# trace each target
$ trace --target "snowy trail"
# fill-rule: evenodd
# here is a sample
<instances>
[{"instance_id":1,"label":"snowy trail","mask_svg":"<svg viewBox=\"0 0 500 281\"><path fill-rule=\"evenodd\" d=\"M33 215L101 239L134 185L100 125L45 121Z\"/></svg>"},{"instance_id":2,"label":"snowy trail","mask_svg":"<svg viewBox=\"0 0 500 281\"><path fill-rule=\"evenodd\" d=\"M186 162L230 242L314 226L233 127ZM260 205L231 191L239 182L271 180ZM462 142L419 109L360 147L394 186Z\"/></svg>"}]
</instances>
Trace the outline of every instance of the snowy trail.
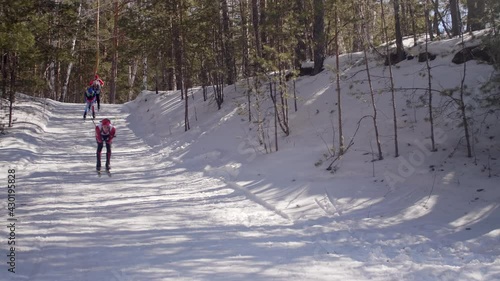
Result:
<instances>
[{"instance_id":1,"label":"snowy trail","mask_svg":"<svg viewBox=\"0 0 500 281\"><path fill-rule=\"evenodd\" d=\"M113 145L112 166L113 175L110 179L105 174L99 179L95 173L95 143L91 119L83 122L76 112L81 112L81 105L65 105L59 104L51 115L32 163L25 166L26 171L18 171L19 182L18 215L20 222L18 238L20 242L18 264L16 277L20 280L140 280L233 280L251 268L257 273L267 267L263 260L252 260L251 256L242 254L260 250L240 237L255 237L253 243L270 226L290 224L286 220L249 200L217 180L202 177L202 173L189 172L174 168L172 163L150 154L149 147L126 126L126 114L120 111L122 106L104 105L103 116L111 118L118 131Z\"/></svg>"},{"instance_id":2,"label":"snowy trail","mask_svg":"<svg viewBox=\"0 0 500 281\"><path fill-rule=\"evenodd\" d=\"M349 210L358 204L377 205L369 202L341 199L342 190L352 189L352 183L336 186L332 194L327 192L323 201L311 201L325 217L292 220L289 211L264 200L235 182L222 180L204 170L193 161L183 162L158 152L131 130L126 107L119 105L104 105L100 117L110 117L117 128L117 136L113 144L112 169L114 176L98 178L95 172L95 145L93 122L81 120L82 105L54 103L54 108L48 112L47 126L33 124L31 120L17 120L36 127L3 140L7 148L0 147L0 157L11 166L15 166L17 179L16 274L8 273L5 263L0 274L0 281L23 280L46 281L72 280L85 281L226 280L423 280L492 280L498 277L498 259L494 251L474 244L435 239L437 234L432 219L416 223L397 211L393 217L367 217L365 213ZM408 213L421 210L420 206L409 206ZM384 214L384 203L379 203L380 214ZM1 236L8 236L4 227ZM368 188L359 192L371 192Z\"/></svg>"}]
</instances>

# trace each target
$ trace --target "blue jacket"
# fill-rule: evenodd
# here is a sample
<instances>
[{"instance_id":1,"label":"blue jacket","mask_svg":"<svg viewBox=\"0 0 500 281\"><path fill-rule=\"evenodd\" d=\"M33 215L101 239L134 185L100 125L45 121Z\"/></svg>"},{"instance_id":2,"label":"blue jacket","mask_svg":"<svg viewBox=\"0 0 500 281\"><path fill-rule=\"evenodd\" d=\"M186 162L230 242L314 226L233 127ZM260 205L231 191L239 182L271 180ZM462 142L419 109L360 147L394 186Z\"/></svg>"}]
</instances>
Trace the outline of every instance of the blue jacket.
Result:
<instances>
[{"instance_id":1,"label":"blue jacket","mask_svg":"<svg viewBox=\"0 0 500 281\"><path fill-rule=\"evenodd\" d=\"M97 92L92 88L94 87L89 87L85 92L85 100L87 101L91 101L96 98Z\"/></svg>"}]
</instances>

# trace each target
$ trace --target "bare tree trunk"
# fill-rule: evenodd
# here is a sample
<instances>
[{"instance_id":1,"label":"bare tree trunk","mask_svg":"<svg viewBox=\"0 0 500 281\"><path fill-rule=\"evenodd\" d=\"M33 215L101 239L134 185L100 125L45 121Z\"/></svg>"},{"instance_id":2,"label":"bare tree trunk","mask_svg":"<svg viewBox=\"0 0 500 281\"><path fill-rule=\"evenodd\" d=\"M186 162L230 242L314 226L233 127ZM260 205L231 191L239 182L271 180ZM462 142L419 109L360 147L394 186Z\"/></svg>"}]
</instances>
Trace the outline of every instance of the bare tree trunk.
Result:
<instances>
[{"instance_id":1,"label":"bare tree trunk","mask_svg":"<svg viewBox=\"0 0 500 281\"><path fill-rule=\"evenodd\" d=\"M408 20L409 18L407 14L408 10L407 0L401 0L400 4L401 10L401 26L402 34L403 36L407 36L409 33L409 27Z\"/></svg>"},{"instance_id":2,"label":"bare tree trunk","mask_svg":"<svg viewBox=\"0 0 500 281\"><path fill-rule=\"evenodd\" d=\"M438 37L440 36L439 23L439 0L434 0L434 5L433 9L434 13L433 22L433 31Z\"/></svg>"},{"instance_id":3,"label":"bare tree trunk","mask_svg":"<svg viewBox=\"0 0 500 281\"><path fill-rule=\"evenodd\" d=\"M223 40L223 49L226 75L225 76L226 80L226 84L231 85L236 81L236 76L234 56L234 49L232 41L232 36L230 28L230 22L229 18L227 0L221 0L221 8Z\"/></svg>"},{"instance_id":4,"label":"bare tree trunk","mask_svg":"<svg viewBox=\"0 0 500 281\"><path fill-rule=\"evenodd\" d=\"M457 36L461 34L462 25L461 24L460 13L459 4L459 0L450 0L450 12L452 23L452 36Z\"/></svg>"},{"instance_id":5,"label":"bare tree trunk","mask_svg":"<svg viewBox=\"0 0 500 281\"><path fill-rule=\"evenodd\" d=\"M210 82L209 74L209 70L208 70L205 62L207 62L203 54L202 56L201 69L200 76L201 84L203 92L203 100L206 101L208 97L207 88L209 86Z\"/></svg>"},{"instance_id":6,"label":"bare tree trunk","mask_svg":"<svg viewBox=\"0 0 500 281\"><path fill-rule=\"evenodd\" d=\"M398 59L398 62L404 59L404 48L402 40L403 38L401 30L400 12L399 11L400 9L399 0L393 0L394 10L395 30L396 43L397 49L396 51Z\"/></svg>"},{"instance_id":7,"label":"bare tree trunk","mask_svg":"<svg viewBox=\"0 0 500 281\"><path fill-rule=\"evenodd\" d=\"M271 81L270 84L270 96L273 103L274 108L277 113L275 117L276 117L278 121L277 123L280 127L284 134L287 136L290 134L288 123L288 119L286 109L287 105L284 102L282 95L281 96L281 104L278 106L277 96L276 83L275 81ZM273 86L272 88L273 82L275 86L273 92ZM281 108L281 113L280 113L279 109Z\"/></svg>"},{"instance_id":8,"label":"bare tree trunk","mask_svg":"<svg viewBox=\"0 0 500 281\"><path fill-rule=\"evenodd\" d=\"M259 19L260 25L261 27L266 25L268 20L267 17L267 0L259 0ZM260 35L261 47L262 47L268 42L267 37L267 32L265 28L260 28Z\"/></svg>"},{"instance_id":9,"label":"bare tree trunk","mask_svg":"<svg viewBox=\"0 0 500 281\"><path fill-rule=\"evenodd\" d=\"M266 153L269 153L266 140L266 135L265 133L263 124L265 116L263 118L262 109L262 96L261 88L260 90L261 84L260 79L256 77L254 80L255 98L255 103L257 115L257 119L256 122L258 127L257 128L257 135L259 140L259 144L264 146Z\"/></svg>"},{"instance_id":10,"label":"bare tree trunk","mask_svg":"<svg viewBox=\"0 0 500 281\"><path fill-rule=\"evenodd\" d=\"M377 143L378 155L378 160L382 160L383 158L380 140L378 129L377 120L377 109L376 107L374 95L375 95L372 84L370 70L368 61L367 50L367 46L369 45L368 36L368 31L366 28L366 23L364 23L363 26L363 33L358 36L362 36L364 44L364 50L363 50L365 66L367 74L368 82L370 93L373 112L373 116L372 116L375 133L376 143Z\"/></svg>"},{"instance_id":11,"label":"bare tree trunk","mask_svg":"<svg viewBox=\"0 0 500 281\"><path fill-rule=\"evenodd\" d=\"M249 77L250 73L250 62L249 53L250 53L248 41L249 40L248 31L248 0L241 0L240 3L241 25L241 30L242 34L241 43L243 49L242 52L242 73L244 78Z\"/></svg>"},{"instance_id":12,"label":"bare tree trunk","mask_svg":"<svg viewBox=\"0 0 500 281\"><path fill-rule=\"evenodd\" d=\"M386 44L386 51L388 55L389 62L388 66L391 85L391 98L393 114L393 124L394 138L395 157L399 156L398 136L397 123L397 117L396 108L395 95L394 82L392 70L392 65L390 61L390 53L389 44ZM383 33L385 38L384 39L385 42L388 42L388 36L386 24L385 11L383 1L381 1L381 7L382 25Z\"/></svg>"},{"instance_id":13,"label":"bare tree trunk","mask_svg":"<svg viewBox=\"0 0 500 281\"><path fill-rule=\"evenodd\" d=\"M175 88L176 83L175 78L176 74L175 55L175 51L174 47L171 43L167 48L165 61L175 62L173 63L165 63L164 70L164 74L166 82L165 82L167 86L167 90L174 90ZM169 25L173 27L173 17L172 14L169 18ZM173 38L173 34L172 32L172 36Z\"/></svg>"},{"instance_id":14,"label":"bare tree trunk","mask_svg":"<svg viewBox=\"0 0 500 281\"><path fill-rule=\"evenodd\" d=\"M254 33L255 43L255 47L257 55L257 57L262 57L262 49L260 31L260 20L259 11L258 0L252 0L252 22Z\"/></svg>"},{"instance_id":15,"label":"bare tree trunk","mask_svg":"<svg viewBox=\"0 0 500 281\"><path fill-rule=\"evenodd\" d=\"M220 73L216 72L215 71L213 75L214 85L214 98L216 102L219 111L222 107L222 104L224 100L224 96L223 89L224 86L223 77Z\"/></svg>"},{"instance_id":16,"label":"bare tree trunk","mask_svg":"<svg viewBox=\"0 0 500 281\"><path fill-rule=\"evenodd\" d=\"M294 101L294 107L296 113L298 110L297 100L296 89L296 79L293 79L293 85Z\"/></svg>"},{"instance_id":17,"label":"bare tree trunk","mask_svg":"<svg viewBox=\"0 0 500 281\"><path fill-rule=\"evenodd\" d=\"M54 100L57 100L60 96L61 88L60 90L61 80L61 61L58 56L57 58L57 62L56 75L56 84L55 82L56 89L54 97ZM61 43L60 45L61 40L58 40L58 49L61 49Z\"/></svg>"},{"instance_id":18,"label":"bare tree trunk","mask_svg":"<svg viewBox=\"0 0 500 281\"><path fill-rule=\"evenodd\" d=\"M353 52L358 52L362 50L363 48L363 43L360 37L358 36L353 36L352 41L353 42L352 49ZM362 25L359 20L354 20L353 23L353 30L356 34L360 34L362 31ZM354 10L354 14L357 15L361 13L361 5L353 5ZM339 13L338 12L338 9L339 1L337 1L339 0L335 1L335 14ZM336 15L336 25L339 24L338 15ZM334 36L338 36L338 31L336 31ZM336 37L336 44L338 44L338 40ZM335 28L338 29L338 27ZM338 49L338 47L335 48Z\"/></svg>"},{"instance_id":19,"label":"bare tree trunk","mask_svg":"<svg viewBox=\"0 0 500 281\"><path fill-rule=\"evenodd\" d=\"M56 89L56 69L55 71L56 65L56 61L54 55L56 54L50 54L47 77L46 76L48 87L50 92L48 97L54 100L58 99L57 98ZM57 49L57 40L55 40L55 34L54 36L53 31L50 27L49 32L49 44L54 50ZM54 21L52 24L56 24ZM54 18L56 18L55 15Z\"/></svg>"},{"instance_id":20,"label":"bare tree trunk","mask_svg":"<svg viewBox=\"0 0 500 281\"><path fill-rule=\"evenodd\" d=\"M189 101L188 97L188 93L187 89L184 85L186 84L183 82L183 86L181 90L181 92L184 92L185 110L185 117L184 121L185 125L185 131L191 130L190 129L189 114L189 110L188 101Z\"/></svg>"},{"instance_id":21,"label":"bare tree trunk","mask_svg":"<svg viewBox=\"0 0 500 281\"><path fill-rule=\"evenodd\" d=\"M411 4L410 2L409 6L411 19L412 25L412 30L414 46L417 46L417 42L418 40L417 35L416 24L415 9L412 2Z\"/></svg>"},{"instance_id":22,"label":"bare tree trunk","mask_svg":"<svg viewBox=\"0 0 500 281\"><path fill-rule=\"evenodd\" d=\"M278 123L279 117L277 105L276 96L276 90L273 91L273 83L272 80L269 84L270 90L270 95L273 102L274 112L274 127L275 147L275 151L278 151L279 147L278 146Z\"/></svg>"},{"instance_id":23,"label":"bare tree trunk","mask_svg":"<svg viewBox=\"0 0 500 281\"><path fill-rule=\"evenodd\" d=\"M248 77L246 78L247 84L247 98L248 116L248 121L251 122L252 120L252 113L251 108L252 104L251 103L251 99L252 87L250 83L250 78Z\"/></svg>"},{"instance_id":24,"label":"bare tree trunk","mask_svg":"<svg viewBox=\"0 0 500 281\"><path fill-rule=\"evenodd\" d=\"M431 129L431 151L436 151L435 143L434 130L433 106L432 80L430 64L429 63L428 42L427 33L429 29L427 25L428 21L426 19L426 42L425 46L426 50L426 62L428 81L428 91L429 97L428 101L429 105L429 118ZM427 12L429 3L429 0L426 0L424 9L426 12L426 17L428 16Z\"/></svg>"},{"instance_id":25,"label":"bare tree trunk","mask_svg":"<svg viewBox=\"0 0 500 281\"><path fill-rule=\"evenodd\" d=\"M279 119L281 113L281 119L280 125L285 135L289 136L290 133L289 118L288 95L289 96L288 90L288 86L285 77L286 73L286 69L289 64L285 61L279 56L277 57L278 73L278 78L281 107L281 112L278 116ZM282 40L278 38L277 47L279 53L285 53L283 45L284 44ZM280 33L283 33L283 20L280 16L278 23L278 29ZM276 96L276 89L275 90L275 98ZM276 83L274 87L276 88Z\"/></svg>"},{"instance_id":26,"label":"bare tree trunk","mask_svg":"<svg viewBox=\"0 0 500 281\"><path fill-rule=\"evenodd\" d=\"M324 19L324 0L313 0L314 12L313 34L314 48L314 66L313 75L317 74L322 71L325 57L325 42Z\"/></svg>"},{"instance_id":27,"label":"bare tree trunk","mask_svg":"<svg viewBox=\"0 0 500 281\"><path fill-rule=\"evenodd\" d=\"M379 17L377 9L375 7L375 2L369 1L367 1L368 9L368 11L372 10L372 12L370 13L366 12L368 13L363 12L367 17L367 14L371 14L371 17L367 22L363 22L364 28L368 28L366 32L368 33L367 38L368 41L371 46L374 42L376 26L378 25L378 19ZM362 25L360 33L361 35L364 31L363 32L363 27ZM364 49L363 45L360 51ZM364 44L363 40L361 44Z\"/></svg>"},{"instance_id":28,"label":"bare tree trunk","mask_svg":"<svg viewBox=\"0 0 500 281\"><path fill-rule=\"evenodd\" d=\"M7 94L7 82L8 74L7 70L8 60L8 53L3 50L0 51L2 51L0 59L1 59L0 69L2 72L2 92L0 96L0 103L6 98Z\"/></svg>"},{"instance_id":29,"label":"bare tree trunk","mask_svg":"<svg viewBox=\"0 0 500 281\"><path fill-rule=\"evenodd\" d=\"M68 86L72 70L73 64L73 62L71 61L68 66L66 74L65 81L63 85L61 94L59 100L61 102L65 102L66 100L67 93L68 89ZM73 51L72 54L74 54Z\"/></svg>"},{"instance_id":30,"label":"bare tree trunk","mask_svg":"<svg viewBox=\"0 0 500 281\"><path fill-rule=\"evenodd\" d=\"M219 110L220 110L224 100L224 95L223 91L224 85L224 72L220 70L224 67L224 60L222 52L223 48L222 26L219 24L214 31L214 41L213 45L214 53L216 54L214 58L215 62L215 69L212 73L213 80L215 84L214 91L214 96Z\"/></svg>"},{"instance_id":31,"label":"bare tree trunk","mask_svg":"<svg viewBox=\"0 0 500 281\"><path fill-rule=\"evenodd\" d=\"M464 84L462 80L460 95L460 109L462 116L462 121L463 123L465 136L467 149L467 157L472 157L472 152L470 138L469 127L467 118L466 113L466 108L464 98L464 91L465 93ZM464 70L466 67L464 62ZM464 77L465 75L465 70L464 72Z\"/></svg>"},{"instance_id":32,"label":"bare tree trunk","mask_svg":"<svg viewBox=\"0 0 500 281\"><path fill-rule=\"evenodd\" d=\"M472 157L472 151L470 138L468 120L467 121L466 111L465 98L464 100L465 92L465 81L466 73L467 67L466 69L467 64L468 63L464 62L463 75L461 82L460 91L460 97L459 106L462 117L462 121L463 123L466 142L467 150L467 157ZM462 38L462 46L465 46L464 41L463 34L461 34Z\"/></svg>"},{"instance_id":33,"label":"bare tree trunk","mask_svg":"<svg viewBox=\"0 0 500 281\"><path fill-rule=\"evenodd\" d=\"M344 139L343 135L342 116L341 96L340 73L339 59L340 55L339 44L339 26L340 22L338 12L338 1L336 1L334 10L335 18L335 38L336 44L335 48L336 66L336 81L337 101L338 119L339 141L339 155L344 155ZM354 36L358 38L360 36ZM359 38L358 41L362 41Z\"/></svg>"},{"instance_id":34,"label":"bare tree trunk","mask_svg":"<svg viewBox=\"0 0 500 281\"><path fill-rule=\"evenodd\" d=\"M376 143L377 143L378 155L378 160L382 160L383 158L381 147L381 145L379 135L377 121L377 110L375 102L374 95L375 95L373 90L369 68L368 61L366 47L364 51L365 65L366 69L369 83L370 93L373 111L373 116L372 116L375 133Z\"/></svg>"},{"instance_id":35,"label":"bare tree trunk","mask_svg":"<svg viewBox=\"0 0 500 281\"><path fill-rule=\"evenodd\" d=\"M432 40L433 42L434 38L432 24L431 18L430 15L430 8L428 4L428 0L425 0L424 5L425 23L426 30L426 34L429 38L431 42Z\"/></svg>"},{"instance_id":36,"label":"bare tree trunk","mask_svg":"<svg viewBox=\"0 0 500 281\"><path fill-rule=\"evenodd\" d=\"M12 53L10 56L11 58L9 59L10 63L10 79L9 100L9 127L13 127L13 105L15 101L16 79L16 72L17 68L18 58L16 53Z\"/></svg>"},{"instance_id":37,"label":"bare tree trunk","mask_svg":"<svg viewBox=\"0 0 500 281\"><path fill-rule=\"evenodd\" d=\"M49 94L49 98L54 99L55 99L54 97L56 96L55 81L55 62L53 58L52 58L49 64L48 79L48 85L50 93Z\"/></svg>"},{"instance_id":38,"label":"bare tree trunk","mask_svg":"<svg viewBox=\"0 0 500 281\"><path fill-rule=\"evenodd\" d=\"M61 95L59 99L60 102L65 102L66 100L67 93L68 89L68 86L72 70L73 64L72 60L70 63L69 61L68 69L67 69L65 81L63 86Z\"/></svg>"},{"instance_id":39,"label":"bare tree trunk","mask_svg":"<svg viewBox=\"0 0 500 281\"><path fill-rule=\"evenodd\" d=\"M284 76L281 72L279 81L280 87L280 94L281 104L282 124L283 124L282 129L286 136L290 135L289 117L288 96L288 89L286 84L283 78Z\"/></svg>"},{"instance_id":40,"label":"bare tree trunk","mask_svg":"<svg viewBox=\"0 0 500 281\"><path fill-rule=\"evenodd\" d=\"M131 64L133 65L129 65L128 70L129 68L128 82L129 90L128 97L128 101L131 101L133 97L134 90L133 88L138 69L139 61L136 57Z\"/></svg>"},{"instance_id":41,"label":"bare tree trunk","mask_svg":"<svg viewBox=\"0 0 500 281\"><path fill-rule=\"evenodd\" d=\"M118 70L118 20L119 20L118 16L119 12L118 7L118 0L114 0L113 6L114 10L113 33L113 39L112 58L111 77L110 82L109 103L115 103L116 95L116 90Z\"/></svg>"},{"instance_id":42,"label":"bare tree trunk","mask_svg":"<svg viewBox=\"0 0 500 281\"><path fill-rule=\"evenodd\" d=\"M181 29L179 15L180 11L179 10L178 4L175 0L173 4L173 16L174 18L172 24L172 40L174 57L175 73L176 89L182 89L182 60L181 37ZM181 99L185 98L184 97L181 92Z\"/></svg>"},{"instance_id":43,"label":"bare tree trunk","mask_svg":"<svg viewBox=\"0 0 500 281\"><path fill-rule=\"evenodd\" d=\"M96 24L96 64L94 70L94 74L97 74L99 66L99 60L100 40L99 34L100 24L100 0L97 0L97 5Z\"/></svg>"},{"instance_id":44,"label":"bare tree trunk","mask_svg":"<svg viewBox=\"0 0 500 281\"><path fill-rule=\"evenodd\" d=\"M306 45L307 40L306 36L307 26L307 19L304 12L305 7L304 0L294 0L294 13L297 18L297 22L298 28L297 32L295 34L296 41L297 43L294 50L295 55L294 68L297 69L301 68L301 63L307 59L306 53L307 47L307 43Z\"/></svg>"},{"instance_id":45,"label":"bare tree trunk","mask_svg":"<svg viewBox=\"0 0 500 281\"><path fill-rule=\"evenodd\" d=\"M68 86L72 70L73 65L73 61L70 61L68 67L66 74L65 82L64 82L61 94L59 101L63 102L66 101ZM77 40L76 34L73 38L71 48L71 58L75 58L74 57L76 53L75 51L76 43L76 38ZM80 20L82 5L82 3L80 2L77 9L78 13L77 27L78 26L80 25ZM77 28L77 32L78 34L78 30Z\"/></svg>"},{"instance_id":46,"label":"bare tree trunk","mask_svg":"<svg viewBox=\"0 0 500 281\"><path fill-rule=\"evenodd\" d=\"M180 57L180 63L181 69L180 67L181 89L181 93L183 92L184 96L185 106L185 117L184 115L185 131L190 130L189 113L188 98L188 94L186 81L186 77L183 66L184 66L186 62L184 52L184 48L186 45L184 32L183 28L184 24L183 18L184 12L184 0L180 0L180 6L179 4L180 9L179 16L179 31L180 41L181 45L179 49L180 51L179 55Z\"/></svg>"},{"instance_id":47,"label":"bare tree trunk","mask_svg":"<svg viewBox=\"0 0 500 281\"><path fill-rule=\"evenodd\" d=\"M4 100L6 99L7 93L7 77L6 66L7 54L3 52L5 51L2 49L0 49L0 70L2 75L1 76L1 83L0 104L0 133L2 133L4 129L4 127L9 125L7 120L7 124L4 123L4 118L7 119L7 110L3 109L7 107L5 103L4 105Z\"/></svg>"},{"instance_id":48,"label":"bare tree trunk","mask_svg":"<svg viewBox=\"0 0 500 281\"><path fill-rule=\"evenodd\" d=\"M142 88L143 90L147 90L148 88L148 75L147 77L148 71L148 59L146 54L144 54L143 61L143 75Z\"/></svg>"}]
</instances>

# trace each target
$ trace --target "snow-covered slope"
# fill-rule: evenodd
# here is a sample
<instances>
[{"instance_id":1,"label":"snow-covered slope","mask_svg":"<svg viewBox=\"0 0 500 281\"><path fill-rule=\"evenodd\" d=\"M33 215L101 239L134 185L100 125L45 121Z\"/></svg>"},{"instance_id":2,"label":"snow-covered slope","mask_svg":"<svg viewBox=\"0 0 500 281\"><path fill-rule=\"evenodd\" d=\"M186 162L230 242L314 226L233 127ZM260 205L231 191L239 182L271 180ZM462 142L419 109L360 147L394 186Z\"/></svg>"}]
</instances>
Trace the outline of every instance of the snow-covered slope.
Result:
<instances>
[{"instance_id":1,"label":"snow-covered slope","mask_svg":"<svg viewBox=\"0 0 500 281\"><path fill-rule=\"evenodd\" d=\"M273 111L269 102L262 105L269 154L257 140L257 124L248 122L245 81L225 88L225 102L218 111L209 89L209 101L203 101L201 88L192 89L188 98L190 130L184 132L184 105L179 92L142 92L135 100L124 105L103 105L99 117L111 118L119 133L113 145L113 176L99 178L94 174L95 148L92 122L80 120L84 105L21 99L16 110L16 125L0 141L1 171L16 168L16 274L10 273L5 254L0 280L377 280L500 280L499 240L500 236L499 142L500 134L497 117L475 109L471 130L474 142L474 158L467 158L463 130L455 105L450 98L436 93L434 101L437 151L431 153L429 113L421 98L428 84L426 65L415 60L403 61L392 69L395 80L400 157L394 157L393 119L387 67L373 56L369 63L378 114L377 118L384 160L374 161L377 151L372 120L362 116L373 115L367 78L361 54L348 54L341 57L342 82L341 95L343 132L346 144L354 136L353 143L344 156L335 162L333 171L325 170L333 159L330 154L338 145L338 104L332 58L328 58L326 70L315 76L298 77L296 84L298 111L290 108L290 136L278 136L279 149L275 152ZM459 87L464 66L451 63L454 51L459 49L460 39L431 42L429 50L438 56L431 62L433 87L442 91ZM480 88L494 72L492 66L475 61L467 63L468 104L476 106ZM7 208L7 193L1 207ZM4 227L2 237L10 236Z\"/></svg>"}]
</instances>

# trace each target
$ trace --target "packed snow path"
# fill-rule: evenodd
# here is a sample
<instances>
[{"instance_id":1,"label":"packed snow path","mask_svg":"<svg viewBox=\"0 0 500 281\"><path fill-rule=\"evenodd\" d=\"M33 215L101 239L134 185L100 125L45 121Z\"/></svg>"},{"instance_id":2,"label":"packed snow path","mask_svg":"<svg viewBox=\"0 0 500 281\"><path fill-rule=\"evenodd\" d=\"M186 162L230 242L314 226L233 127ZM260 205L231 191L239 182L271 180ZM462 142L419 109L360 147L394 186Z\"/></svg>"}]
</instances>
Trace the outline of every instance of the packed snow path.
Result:
<instances>
[{"instance_id":1,"label":"packed snow path","mask_svg":"<svg viewBox=\"0 0 500 281\"><path fill-rule=\"evenodd\" d=\"M251 196L243 190L169 160L168 155L158 154L130 129L124 107L119 105L104 105L98 116L110 118L118 130L113 144L112 177L107 177L105 172L100 179L95 172L95 153L94 126L91 120L83 121L81 117L82 104L56 104L45 127L37 134L25 134L12 149L1 151L9 164L16 167L17 186L16 273L11 275L3 264L0 280L20 280L53 281L57 280L126 281L185 280L461 280L487 280L498 276L498 260L487 254L491 249L481 249L485 255L468 253L467 246L443 245L416 231L417 227L391 228L391 232L380 233L375 227L381 221L368 222L358 221L351 217L327 217L315 220L293 221L268 203Z\"/></svg>"},{"instance_id":2,"label":"packed snow path","mask_svg":"<svg viewBox=\"0 0 500 281\"><path fill-rule=\"evenodd\" d=\"M16 277L24 276L26 280L141 280L177 280L214 279L235 280L248 274L265 275L268 270L271 277L275 261L279 263L280 255L273 255L277 260L272 262L253 259L254 254L260 257L259 248L252 244L262 239L260 232L277 231L268 227L276 224L285 225L289 222L223 185L220 181L204 178L199 174L175 168L172 164L152 155L149 147L128 128L121 106L103 105L103 110L98 115L110 118L118 130L113 144L112 165L112 178L103 173L100 179L95 172L95 151L94 126L91 120L83 121L80 115L82 105L59 105L51 115L44 133L38 142L39 146L33 154L32 164L26 165L18 171L19 233L18 241L22 250L18 252ZM249 229L245 225L251 225L257 228ZM247 241L240 236L249 236Z\"/></svg>"}]
</instances>

